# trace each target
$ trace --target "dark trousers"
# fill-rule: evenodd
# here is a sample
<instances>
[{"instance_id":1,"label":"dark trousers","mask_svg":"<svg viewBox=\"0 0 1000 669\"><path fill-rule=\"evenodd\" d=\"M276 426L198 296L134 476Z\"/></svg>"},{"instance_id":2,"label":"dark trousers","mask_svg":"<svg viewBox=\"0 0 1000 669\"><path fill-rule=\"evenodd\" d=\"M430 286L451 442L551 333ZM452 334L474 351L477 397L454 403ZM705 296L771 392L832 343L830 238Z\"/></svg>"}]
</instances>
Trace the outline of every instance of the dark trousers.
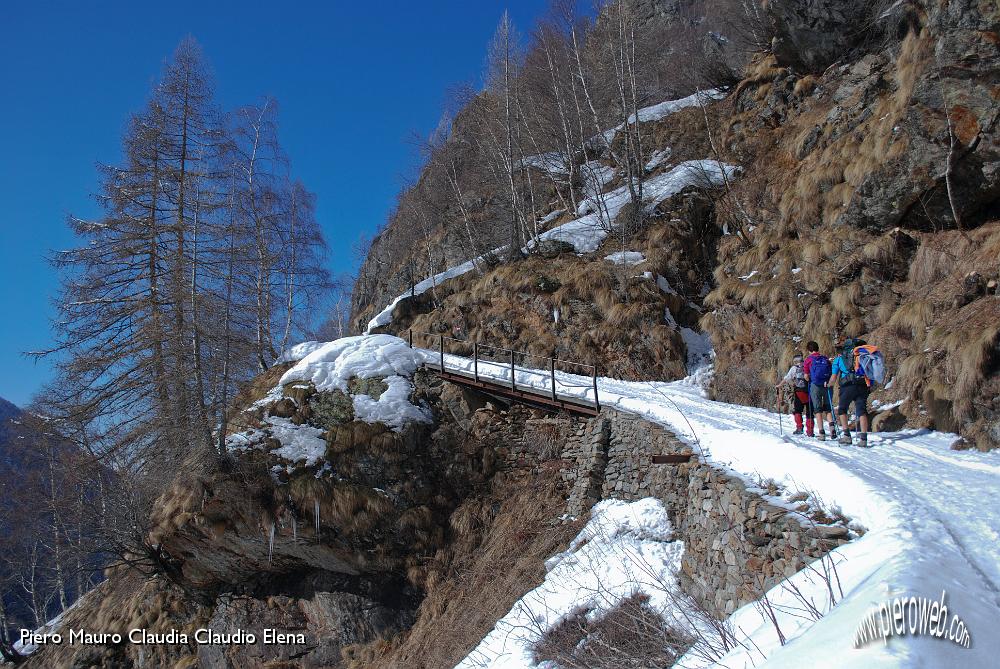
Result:
<instances>
[{"instance_id":1,"label":"dark trousers","mask_svg":"<svg viewBox=\"0 0 1000 669\"><path fill-rule=\"evenodd\" d=\"M838 413L846 415L852 402L855 404L855 416L858 418L866 414L869 391L868 385L862 382L841 386L838 404Z\"/></svg>"}]
</instances>

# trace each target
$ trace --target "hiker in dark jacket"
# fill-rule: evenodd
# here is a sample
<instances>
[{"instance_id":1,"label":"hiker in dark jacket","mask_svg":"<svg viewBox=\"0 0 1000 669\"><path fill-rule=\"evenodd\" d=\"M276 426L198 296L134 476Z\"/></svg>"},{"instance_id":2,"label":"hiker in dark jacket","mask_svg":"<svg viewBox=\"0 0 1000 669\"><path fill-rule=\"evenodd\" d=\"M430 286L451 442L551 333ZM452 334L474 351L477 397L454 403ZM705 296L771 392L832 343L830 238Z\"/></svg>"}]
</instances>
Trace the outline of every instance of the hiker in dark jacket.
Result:
<instances>
[{"instance_id":1,"label":"hiker in dark jacket","mask_svg":"<svg viewBox=\"0 0 1000 669\"><path fill-rule=\"evenodd\" d=\"M803 410L806 414L805 425L807 436L813 436L814 425L812 407L809 400L808 383L802 367L803 359L799 353L792 358L792 364L787 373L775 387L779 394L779 408L782 403L784 387L790 388L792 393L793 412L796 428L793 434L803 434Z\"/></svg>"},{"instance_id":2,"label":"hiker in dark jacket","mask_svg":"<svg viewBox=\"0 0 1000 669\"><path fill-rule=\"evenodd\" d=\"M867 412L867 403L869 392L869 383L865 377L864 371L857 361L856 349L865 342L851 338L845 341L841 353L833 362L831 383L836 382L839 388L839 396L837 410L843 433L838 441L845 446L853 443L848 426L848 410L853 402L860 434L858 446L868 447L869 422Z\"/></svg>"},{"instance_id":3,"label":"hiker in dark jacket","mask_svg":"<svg viewBox=\"0 0 1000 669\"><path fill-rule=\"evenodd\" d=\"M832 372L831 360L819 352L819 345L814 341L808 341L807 346L808 354L803 363L803 370L809 383L808 388L809 399L817 424L816 436L821 442L827 438L824 428L824 417L829 424L831 440L837 437L830 397L829 383Z\"/></svg>"}]
</instances>

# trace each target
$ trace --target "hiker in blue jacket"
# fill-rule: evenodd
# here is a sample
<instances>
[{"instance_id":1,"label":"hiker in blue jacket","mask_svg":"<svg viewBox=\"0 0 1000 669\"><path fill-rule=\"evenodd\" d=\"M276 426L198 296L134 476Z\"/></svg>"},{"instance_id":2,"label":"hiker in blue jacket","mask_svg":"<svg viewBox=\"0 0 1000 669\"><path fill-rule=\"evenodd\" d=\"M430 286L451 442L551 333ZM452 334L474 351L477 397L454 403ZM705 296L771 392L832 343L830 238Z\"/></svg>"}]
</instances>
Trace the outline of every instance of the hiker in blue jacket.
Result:
<instances>
[{"instance_id":1,"label":"hiker in blue jacket","mask_svg":"<svg viewBox=\"0 0 1000 669\"><path fill-rule=\"evenodd\" d=\"M848 411L852 402L860 431L858 446L868 447L869 422L867 412L867 405L870 383L866 378L864 370L857 360L856 349L864 345L864 341L849 338L844 342L841 354L833 361L831 383L835 381L839 387L839 395L837 411L843 432L838 442L844 445L852 445L852 440L848 425Z\"/></svg>"}]
</instances>

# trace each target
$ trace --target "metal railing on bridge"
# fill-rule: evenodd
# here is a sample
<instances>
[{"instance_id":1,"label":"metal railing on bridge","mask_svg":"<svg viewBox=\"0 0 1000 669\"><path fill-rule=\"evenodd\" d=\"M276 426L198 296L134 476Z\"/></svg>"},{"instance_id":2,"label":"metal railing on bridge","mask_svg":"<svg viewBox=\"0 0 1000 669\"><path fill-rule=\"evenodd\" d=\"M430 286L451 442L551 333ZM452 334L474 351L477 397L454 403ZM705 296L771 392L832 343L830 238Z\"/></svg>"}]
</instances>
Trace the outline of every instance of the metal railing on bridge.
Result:
<instances>
[{"instance_id":1,"label":"metal railing on bridge","mask_svg":"<svg viewBox=\"0 0 1000 669\"><path fill-rule=\"evenodd\" d=\"M440 374L458 382L501 394L527 404L540 405L594 416L601 411L597 380L597 367L593 365L496 346L477 341L465 340L433 333L411 331L407 332L409 345L413 348L415 340L420 347L438 352L436 367ZM517 382L518 366L522 373L548 378L547 388L540 388L536 385ZM558 380L556 372L575 374L566 367L587 372L575 376L590 376L588 384L575 383L563 375ZM508 374L498 378L489 374L481 374L481 364L508 370ZM471 359L472 370L456 363L448 366L447 355ZM592 393L593 399L587 398L588 390ZM528 364L542 362L540 367ZM435 366L429 359L428 365Z\"/></svg>"}]
</instances>

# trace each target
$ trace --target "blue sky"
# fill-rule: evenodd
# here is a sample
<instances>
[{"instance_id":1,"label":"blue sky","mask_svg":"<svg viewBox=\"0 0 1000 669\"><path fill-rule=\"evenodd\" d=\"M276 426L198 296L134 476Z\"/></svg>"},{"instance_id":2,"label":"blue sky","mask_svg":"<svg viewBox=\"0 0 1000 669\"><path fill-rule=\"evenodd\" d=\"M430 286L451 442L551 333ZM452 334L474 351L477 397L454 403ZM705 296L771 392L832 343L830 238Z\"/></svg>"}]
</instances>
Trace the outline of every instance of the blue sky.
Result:
<instances>
[{"instance_id":1,"label":"blue sky","mask_svg":"<svg viewBox=\"0 0 1000 669\"><path fill-rule=\"evenodd\" d=\"M218 102L227 109L273 94L281 105L281 138L296 173L318 196L318 216L331 247L330 264L334 273L353 269L352 246L362 233L370 233L383 221L404 178L412 174L416 159L410 137L429 134L438 124L450 85L480 81L486 47L503 10L508 7L515 23L525 33L545 9L546 0L453 0L374 2L226 2L203 0L196 2L0 2L0 133L0 319L0 395L23 406L50 376L50 367L24 358L20 353L51 344L49 325L57 281L44 256L49 250L70 247L73 241L65 226L65 215L92 216L99 213L91 197L97 186L96 164L118 161L121 131L129 114L140 109L166 58L186 34L198 39L214 72Z\"/></svg>"}]
</instances>

